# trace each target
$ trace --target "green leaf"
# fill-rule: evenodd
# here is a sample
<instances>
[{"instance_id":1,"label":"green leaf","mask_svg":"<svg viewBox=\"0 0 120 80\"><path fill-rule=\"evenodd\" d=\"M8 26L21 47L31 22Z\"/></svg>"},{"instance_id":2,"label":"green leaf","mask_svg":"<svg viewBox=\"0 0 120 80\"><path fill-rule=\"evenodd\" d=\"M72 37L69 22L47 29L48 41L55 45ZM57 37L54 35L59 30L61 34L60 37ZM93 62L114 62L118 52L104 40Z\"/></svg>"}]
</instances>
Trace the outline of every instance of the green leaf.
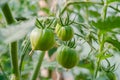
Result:
<instances>
[{"instance_id":1,"label":"green leaf","mask_svg":"<svg viewBox=\"0 0 120 80\"><path fill-rule=\"evenodd\" d=\"M84 19L81 14L76 14L79 16L77 18L79 22L82 22L80 23L84 22Z\"/></svg>"},{"instance_id":2,"label":"green leaf","mask_svg":"<svg viewBox=\"0 0 120 80\"><path fill-rule=\"evenodd\" d=\"M9 26L6 28L1 28L0 31L0 41L1 41L5 43L9 43L14 41L22 39L23 37L31 31L34 25L35 21L35 19L31 19L33 20L27 20L29 21L22 22L18 24L14 24Z\"/></svg>"},{"instance_id":3,"label":"green leaf","mask_svg":"<svg viewBox=\"0 0 120 80\"><path fill-rule=\"evenodd\" d=\"M100 17L101 16L100 13L97 12L99 11L89 10L89 13L90 17Z\"/></svg>"},{"instance_id":4,"label":"green leaf","mask_svg":"<svg viewBox=\"0 0 120 80\"><path fill-rule=\"evenodd\" d=\"M120 16L115 16L117 17L113 16L111 16L107 18L103 21L104 20L100 19L99 20L95 22L96 21L92 21L92 25L93 25L97 28L102 31L106 31L104 32L108 31L112 31L111 30L116 28L120 28Z\"/></svg>"},{"instance_id":5,"label":"green leaf","mask_svg":"<svg viewBox=\"0 0 120 80\"><path fill-rule=\"evenodd\" d=\"M110 37L106 39L106 43L107 42L111 44L120 51L120 42L117 40L115 40Z\"/></svg>"}]
</instances>

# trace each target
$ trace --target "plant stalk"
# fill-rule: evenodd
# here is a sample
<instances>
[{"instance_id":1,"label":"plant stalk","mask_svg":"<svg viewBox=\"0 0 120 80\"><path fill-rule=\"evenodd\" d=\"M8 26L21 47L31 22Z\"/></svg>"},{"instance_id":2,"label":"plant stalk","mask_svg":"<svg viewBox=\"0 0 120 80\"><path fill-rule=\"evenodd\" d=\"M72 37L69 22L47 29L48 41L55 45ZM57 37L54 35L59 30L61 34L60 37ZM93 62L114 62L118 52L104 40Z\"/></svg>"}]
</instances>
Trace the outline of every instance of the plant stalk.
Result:
<instances>
[{"instance_id":1,"label":"plant stalk","mask_svg":"<svg viewBox=\"0 0 120 80\"><path fill-rule=\"evenodd\" d=\"M13 73L15 76L15 80L20 80L20 75L18 65L18 59L17 46L17 41L10 43L10 52L11 62ZM9 7L8 3L5 3L2 7L2 11L5 17L6 21L8 24L12 24L16 22L13 16L12 15L11 11Z\"/></svg>"},{"instance_id":2,"label":"plant stalk","mask_svg":"<svg viewBox=\"0 0 120 80\"><path fill-rule=\"evenodd\" d=\"M96 4L103 5L103 3L95 2L83 1L71 1L67 3L64 7L59 15L59 16L63 14L66 9L71 5L82 4L88 4L86 3L91 4Z\"/></svg>"},{"instance_id":3,"label":"plant stalk","mask_svg":"<svg viewBox=\"0 0 120 80\"><path fill-rule=\"evenodd\" d=\"M18 60L17 47L17 42L12 42L10 45L10 54L12 66L13 70L13 74L14 74L16 79L14 80L20 80L20 75L18 65Z\"/></svg>"},{"instance_id":4,"label":"plant stalk","mask_svg":"<svg viewBox=\"0 0 120 80\"><path fill-rule=\"evenodd\" d=\"M21 51L22 54L20 59L19 66L20 73L21 73L22 69L23 62L26 55L28 49L30 45L30 42L28 38L26 38L25 41L26 41L25 45Z\"/></svg>"},{"instance_id":5,"label":"plant stalk","mask_svg":"<svg viewBox=\"0 0 120 80\"><path fill-rule=\"evenodd\" d=\"M59 15L59 16L63 14L67 8L71 5L82 4L93 4L104 5L103 2L99 3L101 2L96 2L84 1L72 1L74 2L71 1L66 4L65 5L62 10L60 14ZM113 9L118 12L120 12L120 10L117 8L112 7L114 6L108 5L107 6Z\"/></svg>"},{"instance_id":6,"label":"plant stalk","mask_svg":"<svg viewBox=\"0 0 120 80\"><path fill-rule=\"evenodd\" d=\"M105 44L104 37L104 33L100 33L100 35L98 38L99 38L99 43L100 45L99 50L99 54L103 54L98 58L97 65L95 71L94 78L96 78L99 70L101 59L104 54L103 50L104 48L104 42ZM104 21L106 17L108 4L107 5L107 0L104 2L104 5L102 11L101 17L103 21ZM102 37L102 40L100 40L100 36Z\"/></svg>"},{"instance_id":7,"label":"plant stalk","mask_svg":"<svg viewBox=\"0 0 120 80\"><path fill-rule=\"evenodd\" d=\"M103 33L102 42L100 43L99 54L102 54L98 59L96 68L94 76L94 78L96 78L99 70L101 59L104 54L103 50L104 46L104 35Z\"/></svg>"},{"instance_id":8,"label":"plant stalk","mask_svg":"<svg viewBox=\"0 0 120 80\"><path fill-rule=\"evenodd\" d=\"M16 22L12 15L11 11L9 7L8 3L5 3L2 7L2 11L5 17L6 21L8 24L12 24Z\"/></svg>"},{"instance_id":9,"label":"plant stalk","mask_svg":"<svg viewBox=\"0 0 120 80\"><path fill-rule=\"evenodd\" d=\"M30 79L31 80L36 80L37 77L42 63L45 53L44 51L39 54L39 58L37 63L32 73L32 75Z\"/></svg>"}]
</instances>

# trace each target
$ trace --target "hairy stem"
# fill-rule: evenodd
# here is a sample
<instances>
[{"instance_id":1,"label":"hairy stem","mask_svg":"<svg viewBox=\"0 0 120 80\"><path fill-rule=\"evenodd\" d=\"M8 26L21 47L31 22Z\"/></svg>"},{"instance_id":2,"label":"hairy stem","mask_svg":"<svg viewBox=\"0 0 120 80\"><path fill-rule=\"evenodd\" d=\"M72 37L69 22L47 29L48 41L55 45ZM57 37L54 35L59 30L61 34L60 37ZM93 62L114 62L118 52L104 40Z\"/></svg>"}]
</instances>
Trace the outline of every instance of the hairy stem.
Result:
<instances>
[{"instance_id":1,"label":"hairy stem","mask_svg":"<svg viewBox=\"0 0 120 80\"><path fill-rule=\"evenodd\" d=\"M18 65L18 59L17 46L17 42L16 41L11 43L10 44L10 54L12 67L13 73L15 76L15 80L20 80L20 75ZM2 7L2 11L5 17L8 24L10 24L15 23L15 19L13 17L10 9L8 3L5 3Z\"/></svg>"},{"instance_id":2,"label":"hairy stem","mask_svg":"<svg viewBox=\"0 0 120 80\"><path fill-rule=\"evenodd\" d=\"M104 36L103 34L102 40L101 44L100 42L99 54L102 54L98 59L96 68L94 76L96 78L99 70L101 59L104 54L103 50L104 46Z\"/></svg>"},{"instance_id":3,"label":"hairy stem","mask_svg":"<svg viewBox=\"0 0 120 80\"><path fill-rule=\"evenodd\" d=\"M32 75L30 79L31 80L36 80L37 77L42 63L45 53L46 52L42 52L39 54L39 58L37 63L32 73Z\"/></svg>"},{"instance_id":4,"label":"hairy stem","mask_svg":"<svg viewBox=\"0 0 120 80\"><path fill-rule=\"evenodd\" d=\"M103 3L95 2L83 1L75 1L71 2L71 1L67 3L62 10L60 14L61 16L67 8L71 5L82 4L88 4L86 3L91 4L96 4L103 5Z\"/></svg>"},{"instance_id":5,"label":"hairy stem","mask_svg":"<svg viewBox=\"0 0 120 80\"><path fill-rule=\"evenodd\" d=\"M107 10L108 6L107 2L105 2L102 10L101 17L103 20L104 21L106 17Z\"/></svg>"},{"instance_id":6,"label":"hairy stem","mask_svg":"<svg viewBox=\"0 0 120 80\"><path fill-rule=\"evenodd\" d=\"M100 44L99 50L99 54L100 54L102 55L98 58L97 65L95 71L94 78L96 78L99 70L101 59L104 54L103 50L104 48L104 34L102 33L101 32L99 38L98 36L99 40L99 44ZM107 1L105 1L102 11L101 17L103 21L105 20L107 12L107 10L108 4L107 6ZM102 40L100 40L100 37L102 37Z\"/></svg>"},{"instance_id":7,"label":"hairy stem","mask_svg":"<svg viewBox=\"0 0 120 80\"><path fill-rule=\"evenodd\" d=\"M96 2L84 1L76 1L70 2L72 1L68 2L67 5L66 3L62 10L60 14L59 15L59 16L63 14L65 11L66 9L67 11L67 9L70 5L83 4L93 4L104 5L103 1L104 2L103 0L100 4L100 2ZM115 10L116 11L120 12L120 10L117 8L112 7L114 6L108 5L107 6Z\"/></svg>"},{"instance_id":8,"label":"hairy stem","mask_svg":"<svg viewBox=\"0 0 120 80\"><path fill-rule=\"evenodd\" d=\"M12 66L13 70L13 74L14 74L16 79L14 80L20 80L20 75L18 65L18 60L17 47L17 42L12 42L10 45L10 54Z\"/></svg>"},{"instance_id":9,"label":"hairy stem","mask_svg":"<svg viewBox=\"0 0 120 80\"><path fill-rule=\"evenodd\" d=\"M15 19L13 17L10 9L8 3L5 3L2 7L2 11L5 17L7 23L10 24L15 23Z\"/></svg>"},{"instance_id":10,"label":"hairy stem","mask_svg":"<svg viewBox=\"0 0 120 80\"><path fill-rule=\"evenodd\" d=\"M22 54L20 59L19 68L21 74L22 68L23 61L26 55L28 49L30 45L30 42L28 38L24 40L26 41L25 45L22 50Z\"/></svg>"}]
</instances>

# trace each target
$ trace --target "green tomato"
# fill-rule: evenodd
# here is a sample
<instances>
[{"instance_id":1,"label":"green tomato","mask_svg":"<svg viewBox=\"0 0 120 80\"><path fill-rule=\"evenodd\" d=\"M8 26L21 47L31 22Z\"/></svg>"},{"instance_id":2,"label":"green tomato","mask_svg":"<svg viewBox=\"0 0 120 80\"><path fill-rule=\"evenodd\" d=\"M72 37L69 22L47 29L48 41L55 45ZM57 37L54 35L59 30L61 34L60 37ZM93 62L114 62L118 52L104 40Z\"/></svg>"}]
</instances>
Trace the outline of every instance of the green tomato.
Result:
<instances>
[{"instance_id":1,"label":"green tomato","mask_svg":"<svg viewBox=\"0 0 120 80\"><path fill-rule=\"evenodd\" d=\"M32 47L32 50L38 50L45 51L50 49L54 46L55 42L54 34L52 30L50 29L42 29L37 28L33 29L33 30L30 35L30 39Z\"/></svg>"},{"instance_id":2,"label":"green tomato","mask_svg":"<svg viewBox=\"0 0 120 80\"><path fill-rule=\"evenodd\" d=\"M57 58L58 63L62 66L67 69L73 68L78 62L79 58L77 53L74 49L67 46L60 46L57 51L56 60Z\"/></svg>"},{"instance_id":3,"label":"green tomato","mask_svg":"<svg viewBox=\"0 0 120 80\"><path fill-rule=\"evenodd\" d=\"M62 26L58 24L57 23L55 30L56 33L58 37L59 38L64 41L68 41L68 40L72 39L73 35L74 35L74 31L73 31L72 27L68 26Z\"/></svg>"},{"instance_id":4,"label":"green tomato","mask_svg":"<svg viewBox=\"0 0 120 80\"><path fill-rule=\"evenodd\" d=\"M116 80L116 75L112 72L107 72L106 74L109 79L110 80Z\"/></svg>"}]
</instances>

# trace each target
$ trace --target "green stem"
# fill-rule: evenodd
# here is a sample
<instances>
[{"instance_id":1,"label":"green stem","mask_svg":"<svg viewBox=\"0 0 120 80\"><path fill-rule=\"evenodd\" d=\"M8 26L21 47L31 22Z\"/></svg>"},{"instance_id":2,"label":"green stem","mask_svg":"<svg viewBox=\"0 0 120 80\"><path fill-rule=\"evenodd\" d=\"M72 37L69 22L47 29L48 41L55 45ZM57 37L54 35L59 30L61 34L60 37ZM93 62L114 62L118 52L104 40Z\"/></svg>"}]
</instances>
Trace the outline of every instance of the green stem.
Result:
<instances>
[{"instance_id":1,"label":"green stem","mask_svg":"<svg viewBox=\"0 0 120 80\"><path fill-rule=\"evenodd\" d=\"M86 3L91 4L96 4L103 5L103 3L96 2L92 2L86 1L88 2L84 1L77 1L71 2L71 1L67 3L62 10L60 14L61 16L67 8L71 5L80 4L88 4Z\"/></svg>"},{"instance_id":2,"label":"green stem","mask_svg":"<svg viewBox=\"0 0 120 80\"><path fill-rule=\"evenodd\" d=\"M104 54L103 50L104 46L104 36L103 34L102 40L101 44L100 42L99 54L101 54L101 55L98 59L96 68L94 77L96 78L99 70L101 59Z\"/></svg>"},{"instance_id":3,"label":"green stem","mask_svg":"<svg viewBox=\"0 0 120 80\"><path fill-rule=\"evenodd\" d=\"M42 63L45 53L46 52L42 52L39 54L39 58L37 63L33 71L33 73L30 79L31 80L36 80L37 77Z\"/></svg>"},{"instance_id":4,"label":"green stem","mask_svg":"<svg viewBox=\"0 0 120 80\"><path fill-rule=\"evenodd\" d=\"M28 38L25 39L26 42L24 47L23 48L21 53L22 53L20 60L19 66L20 74L22 70L22 67L23 61L26 55L28 49L30 45L30 42Z\"/></svg>"},{"instance_id":5,"label":"green stem","mask_svg":"<svg viewBox=\"0 0 120 80\"><path fill-rule=\"evenodd\" d=\"M108 6L118 12L120 12L120 10L119 9L112 6Z\"/></svg>"},{"instance_id":6,"label":"green stem","mask_svg":"<svg viewBox=\"0 0 120 80\"><path fill-rule=\"evenodd\" d=\"M11 24L15 22L15 19L13 17L10 9L8 3L7 3L3 5L2 8L2 12L3 12L5 17L8 24Z\"/></svg>"},{"instance_id":7,"label":"green stem","mask_svg":"<svg viewBox=\"0 0 120 80\"><path fill-rule=\"evenodd\" d=\"M17 48L17 42L12 42L10 45L10 53L12 66L13 70L13 74L14 74L16 79L14 80L20 80L20 75L18 65L18 61Z\"/></svg>"},{"instance_id":8,"label":"green stem","mask_svg":"<svg viewBox=\"0 0 120 80\"><path fill-rule=\"evenodd\" d=\"M59 16L63 14L66 9L71 5L80 4L87 4L85 3L93 4L104 5L103 2L105 1L102 0L101 4L100 2L92 2L86 1L88 2L83 1L79 1L69 2L66 4L65 5L60 14L59 15ZM114 7L110 5L106 5L113 9L119 12L120 12L120 10L118 8L114 8Z\"/></svg>"},{"instance_id":9,"label":"green stem","mask_svg":"<svg viewBox=\"0 0 120 80\"><path fill-rule=\"evenodd\" d=\"M87 4L85 7L85 11L86 15L85 18L87 23L88 22L89 16L88 11L89 13L88 6ZM89 2L89 0L85 0L85 2Z\"/></svg>"},{"instance_id":10,"label":"green stem","mask_svg":"<svg viewBox=\"0 0 120 80\"><path fill-rule=\"evenodd\" d=\"M106 17L107 9L108 5L106 0L106 2L104 4L101 15L101 17L103 20L104 21Z\"/></svg>"},{"instance_id":11,"label":"green stem","mask_svg":"<svg viewBox=\"0 0 120 80\"><path fill-rule=\"evenodd\" d=\"M94 78L96 78L99 70L100 64L102 56L104 55L103 49L104 49L104 34L103 33L100 33L98 34L100 36L98 37L99 39L98 39L99 40L100 48L99 48L99 54L101 54L101 56L98 58L98 61L97 61L97 66L96 66L95 74L94 74ZM107 14L107 7L109 6L107 5L107 0L105 1L103 9L102 9L102 14L101 14L102 19L104 21L106 17L106 14ZM100 40L100 37L102 37L102 40ZM100 35L99 34L100 34ZM102 35L102 36L101 36Z\"/></svg>"},{"instance_id":12,"label":"green stem","mask_svg":"<svg viewBox=\"0 0 120 80\"><path fill-rule=\"evenodd\" d=\"M18 65L18 59L17 46L17 42L16 41L11 43L10 44L10 52L11 62L13 70L13 74L15 75L15 80L20 80L20 75ZM12 15L11 11L8 4L9 3L5 3L2 7L2 11L5 17L8 24L11 24L16 22Z\"/></svg>"}]
</instances>

